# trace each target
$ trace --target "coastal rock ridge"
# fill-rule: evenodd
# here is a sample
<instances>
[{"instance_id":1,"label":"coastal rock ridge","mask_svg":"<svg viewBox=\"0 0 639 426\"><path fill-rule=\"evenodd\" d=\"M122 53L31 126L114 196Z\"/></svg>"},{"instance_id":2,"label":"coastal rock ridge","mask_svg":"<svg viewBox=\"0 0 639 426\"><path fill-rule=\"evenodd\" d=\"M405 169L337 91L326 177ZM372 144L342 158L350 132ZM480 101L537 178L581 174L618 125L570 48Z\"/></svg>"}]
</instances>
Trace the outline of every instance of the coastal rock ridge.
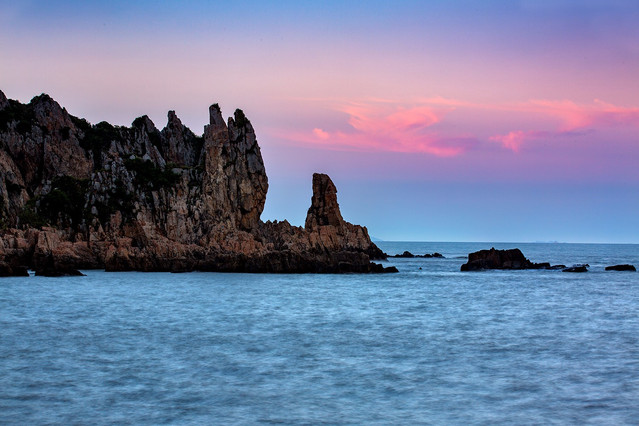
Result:
<instances>
[{"instance_id":1,"label":"coastal rock ridge","mask_svg":"<svg viewBox=\"0 0 639 426\"><path fill-rule=\"evenodd\" d=\"M286 221L262 222L261 217L268 188L268 180L255 132L250 121L239 108L226 122L217 103L209 108L210 121L200 137L184 126L174 111L169 111L167 125L159 131L148 116L137 117L130 127L112 125L104 121L94 125L69 113L46 94L34 97L28 105L9 99L0 90L0 271L5 275L24 274L27 267L47 275L64 274L80 269L159 271L298 272L381 272L389 270L370 261L387 257L371 240L365 227L351 224L343 219L337 201L337 188L326 174L313 175L313 195L304 227L293 226Z\"/></svg>"}]
</instances>

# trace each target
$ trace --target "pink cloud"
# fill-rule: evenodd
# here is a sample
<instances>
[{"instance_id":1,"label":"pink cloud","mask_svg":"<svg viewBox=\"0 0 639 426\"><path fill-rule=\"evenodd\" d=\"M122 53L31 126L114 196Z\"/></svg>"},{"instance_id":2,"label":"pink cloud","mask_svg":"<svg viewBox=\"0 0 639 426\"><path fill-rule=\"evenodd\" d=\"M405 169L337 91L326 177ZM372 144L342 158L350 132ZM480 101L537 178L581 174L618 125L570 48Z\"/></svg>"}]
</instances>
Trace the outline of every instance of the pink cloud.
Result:
<instances>
[{"instance_id":1,"label":"pink cloud","mask_svg":"<svg viewBox=\"0 0 639 426\"><path fill-rule=\"evenodd\" d=\"M447 110L441 109L437 110L432 107L423 105L407 108L401 105L394 105L370 103L351 103L339 106L338 110L343 112L349 115L348 123L356 130L366 133L381 135L393 135L401 139L402 134L413 132L426 128L440 121Z\"/></svg>"},{"instance_id":2,"label":"pink cloud","mask_svg":"<svg viewBox=\"0 0 639 426\"><path fill-rule=\"evenodd\" d=\"M399 142L391 137L382 135L373 136L365 133L353 132L346 133L341 131L329 132L318 129L322 132L298 132L276 131L271 133L275 136L299 143L306 143L310 145L321 146L328 149L347 151L364 151L418 153L426 153L442 157L449 157L458 155L471 149L476 145L477 141L471 138L446 138L434 136L424 136L412 138L406 138Z\"/></svg>"},{"instance_id":3,"label":"pink cloud","mask_svg":"<svg viewBox=\"0 0 639 426\"><path fill-rule=\"evenodd\" d=\"M529 136L528 133L521 130L516 131L512 131L505 135L497 135L490 137L491 142L492 141L500 142L503 146L503 147L511 150L514 152L519 152L521 145L525 139Z\"/></svg>"},{"instance_id":4,"label":"pink cloud","mask_svg":"<svg viewBox=\"0 0 639 426\"><path fill-rule=\"evenodd\" d=\"M519 107L520 111L542 113L559 119L561 123L558 129L549 131L533 130L526 131L520 130L512 131L504 135L497 135L489 137L490 141L500 142L504 148L518 152L524 142L542 137L547 138L553 138L585 134L582 131L588 129L594 130L612 127L639 127L639 108L630 107L622 107L596 100L591 104L578 104L569 100L533 100Z\"/></svg>"},{"instance_id":5,"label":"pink cloud","mask_svg":"<svg viewBox=\"0 0 639 426\"><path fill-rule=\"evenodd\" d=\"M329 110L337 111L347 115L341 125L333 122L333 128L315 127L310 131L280 132L280 137L293 141L322 146L331 149L425 153L445 157L459 155L479 145L479 140L498 142L504 148L518 153L527 142L541 138L550 139L580 136L589 132L597 132L616 127L639 127L639 107L624 107L597 100L587 104L566 100L531 100L519 103L476 103L436 96L419 98L403 102L386 99L370 99L359 101L333 101L326 99L314 99L309 101L324 103ZM490 136L487 123L503 129L506 120L517 129ZM477 120L478 112L489 121ZM457 111L453 117L448 114Z\"/></svg>"},{"instance_id":6,"label":"pink cloud","mask_svg":"<svg viewBox=\"0 0 639 426\"><path fill-rule=\"evenodd\" d=\"M568 131L593 127L601 127L624 126L639 127L639 108L633 107L623 107L607 103L597 99L591 104L578 104L569 100L533 100L529 102L529 106L533 110L554 116L558 118L562 121L559 131Z\"/></svg>"},{"instance_id":7,"label":"pink cloud","mask_svg":"<svg viewBox=\"0 0 639 426\"><path fill-rule=\"evenodd\" d=\"M318 138L322 140L325 140L330 138L330 137L329 133L319 128L314 128L313 130L313 134Z\"/></svg>"},{"instance_id":8,"label":"pink cloud","mask_svg":"<svg viewBox=\"0 0 639 426\"><path fill-rule=\"evenodd\" d=\"M310 134L299 134L291 135L298 141L322 145L336 149L348 149L401 152L422 152L444 157L458 155L467 150L470 145L467 140L445 138L428 129L441 121L446 113L452 110L450 106L438 107L422 104L407 106L385 100L370 100L365 102L349 102L338 105L334 108L346 114L349 130L328 131L320 128L314 128Z\"/></svg>"}]
</instances>

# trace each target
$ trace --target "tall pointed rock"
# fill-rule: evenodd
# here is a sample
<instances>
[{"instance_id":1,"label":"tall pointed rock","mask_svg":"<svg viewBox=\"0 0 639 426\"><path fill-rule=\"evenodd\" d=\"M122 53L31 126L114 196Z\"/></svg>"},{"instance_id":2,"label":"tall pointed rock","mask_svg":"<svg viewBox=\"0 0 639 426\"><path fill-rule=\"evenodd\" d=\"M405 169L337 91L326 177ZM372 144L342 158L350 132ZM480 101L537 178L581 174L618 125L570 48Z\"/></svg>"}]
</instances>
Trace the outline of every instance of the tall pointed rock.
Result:
<instances>
[{"instance_id":1,"label":"tall pointed rock","mask_svg":"<svg viewBox=\"0 0 639 426\"><path fill-rule=\"evenodd\" d=\"M205 127L203 152L204 158L205 175L203 189L210 216L215 223L223 223L242 230L249 231L258 227L265 202L268 182L261 154L252 125L241 110L236 110L234 118L225 123L218 104L210 106L210 124Z\"/></svg>"}]
</instances>

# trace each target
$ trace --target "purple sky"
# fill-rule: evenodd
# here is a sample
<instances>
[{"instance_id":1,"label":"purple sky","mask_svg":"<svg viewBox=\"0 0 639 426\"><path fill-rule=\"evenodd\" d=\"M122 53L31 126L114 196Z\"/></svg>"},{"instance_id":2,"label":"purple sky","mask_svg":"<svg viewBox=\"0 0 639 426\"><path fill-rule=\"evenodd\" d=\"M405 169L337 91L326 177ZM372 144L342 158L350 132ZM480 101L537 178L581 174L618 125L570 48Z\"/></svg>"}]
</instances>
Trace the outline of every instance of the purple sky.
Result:
<instances>
[{"instance_id":1,"label":"purple sky","mask_svg":"<svg viewBox=\"0 0 639 426\"><path fill-rule=\"evenodd\" d=\"M211 102L219 102L226 116L241 107L255 126L271 183L263 219L286 219L301 226L310 201L312 172L328 172L337 185L344 218L368 226L371 235L387 240L462 241L496 241L639 242L639 25L639 3L633 0L506 0L502 1L455 1L193 2L143 1L78 2L32 1L0 3L0 88L8 97L25 102L44 91L73 113L95 123L102 120L129 125L136 117L147 113L159 128L164 126L170 108L194 131L201 134Z\"/></svg>"}]
</instances>

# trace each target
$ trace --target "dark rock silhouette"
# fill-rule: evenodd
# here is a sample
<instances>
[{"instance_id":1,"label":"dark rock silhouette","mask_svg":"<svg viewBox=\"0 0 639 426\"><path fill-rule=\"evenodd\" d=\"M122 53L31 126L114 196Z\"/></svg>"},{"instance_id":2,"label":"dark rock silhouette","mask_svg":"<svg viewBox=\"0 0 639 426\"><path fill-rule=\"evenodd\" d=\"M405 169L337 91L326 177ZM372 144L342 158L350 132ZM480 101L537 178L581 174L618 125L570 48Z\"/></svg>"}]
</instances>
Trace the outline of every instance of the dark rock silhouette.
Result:
<instances>
[{"instance_id":1,"label":"dark rock silhouette","mask_svg":"<svg viewBox=\"0 0 639 426\"><path fill-rule=\"evenodd\" d=\"M393 255L388 257L401 258L414 258L415 256L415 255L408 251L405 251L401 254Z\"/></svg>"},{"instance_id":2,"label":"dark rock silhouette","mask_svg":"<svg viewBox=\"0 0 639 426\"><path fill-rule=\"evenodd\" d=\"M561 270L566 268L566 265L560 264L556 265L553 265L548 267L547 269L554 270Z\"/></svg>"},{"instance_id":3,"label":"dark rock silhouette","mask_svg":"<svg viewBox=\"0 0 639 426\"><path fill-rule=\"evenodd\" d=\"M619 265L608 266L604 269L607 271L636 271L636 267L632 265L628 264L623 264Z\"/></svg>"},{"instance_id":4,"label":"dark rock silhouette","mask_svg":"<svg viewBox=\"0 0 639 426\"><path fill-rule=\"evenodd\" d=\"M34 272L36 276L57 277L80 276L84 276L86 275L76 269L68 268L55 269L53 268L46 268L42 269L38 269Z\"/></svg>"},{"instance_id":5,"label":"dark rock silhouette","mask_svg":"<svg viewBox=\"0 0 639 426\"><path fill-rule=\"evenodd\" d=\"M209 108L209 122L200 138L184 126L174 111L169 111L167 125L160 131L146 115L135 119L130 127L116 126L103 122L94 125L71 115L46 94L35 96L28 105L7 99L0 91L0 260L8 265L26 265L40 273L98 268L114 271L126 270L183 272L193 270L263 272L384 272L384 268L371 263L371 259L385 259L385 255L370 239L366 228L344 221L339 209L336 187L326 174L313 175L313 195L304 228L290 225L287 221L265 223L260 220L268 188L268 180L254 129L242 110L237 110L226 122L217 103Z\"/></svg>"},{"instance_id":6,"label":"dark rock silhouette","mask_svg":"<svg viewBox=\"0 0 639 426\"><path fill-rule=\"evenodd\" d=\"M404 251L402 254L398 254L387 257L400 258L443 258L445 257L441 254L437 252L430 254L427 253L423 255L415 255L408 251Z\"/></svg>"},{"instance_id":7,"label":"dark rock silhouette","mask_svg":"<svg viewBox=\"0 0 639 426\"><path fill-rule=\"evenodd\" d=\"M28 278L29 274L27 268L23 266L14 266L9 264L5 262L0 262L0 277L5 277L16 276L18 277L27 276Z\"/></svg>"},{"instance_id":8,"label":"dark rock silhouette","mask_svg":"<svg viewBox=\"0 0 639 426\"><path fill-rule=\"evenodd\" d=\"M575 273L588 272L588 269L589 265L587 264L577 264L563 269L562 268L562 272L571 272Z\"/></svg>"},{"instance_id":9,"label":"dark rock silhouette","mask_svg":"<svg viewBox=\"0 0 639 426\"><path fill-rule=\"evenodd\" d=\"M461 265L461 271L475 271L489 269L545 269L551 265L548 263L533 263L528 260L519 249L498 250L492 248L489 250L482 250L468 254L468 263Z\"/></svg>"}]
</instances>

